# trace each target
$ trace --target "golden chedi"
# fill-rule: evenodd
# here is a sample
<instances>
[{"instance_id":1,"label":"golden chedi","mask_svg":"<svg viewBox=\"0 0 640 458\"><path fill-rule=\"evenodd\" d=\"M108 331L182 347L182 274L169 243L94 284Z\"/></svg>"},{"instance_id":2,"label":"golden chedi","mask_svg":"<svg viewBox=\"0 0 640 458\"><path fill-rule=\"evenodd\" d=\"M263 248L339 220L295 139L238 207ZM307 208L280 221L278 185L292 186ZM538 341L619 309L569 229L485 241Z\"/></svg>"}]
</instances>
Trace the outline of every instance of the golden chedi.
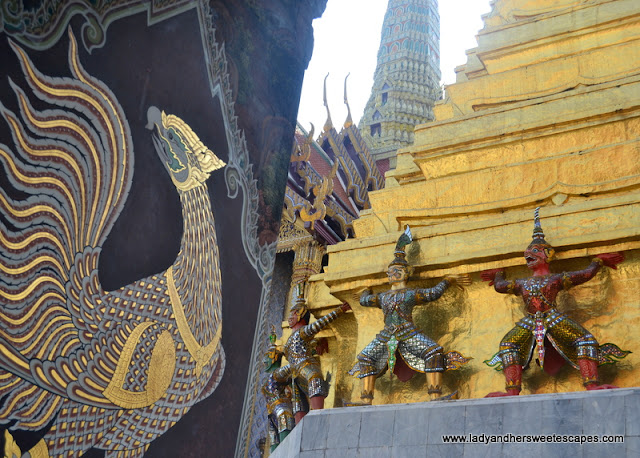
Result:
<instances>
[{"instance_id":1,"label":"golden chedi","mask_svg":"<svg viewBox=\"0 0 640 458\"><path fill-rule=\"evenodd\" d=\"M528 276L522 251L531 233L531 215L535 207L544 207L545 238L557 250L552 272L580 271L600 253L623 252L625 259L616 270L602 268L591 281L558 294L556 307L604 342L614 342L624 350L640 353L640 341L635 337L640 321L640 165L638 161L640 121L640 4L633 0L579 2L574 0L496 0L478 36L478 47L467 52L467 63L457 68L457 83L447 87L445 98L435 108L436 121L416 127L414 145L398 152L396 170L387 173L385 189L370 193L371 206L353 223L357 237L328 248L329 262L323 273L310 277L309 308L318 317L343 301L351 302L354 319L335 324L327 334L332 350L322 357L323 371L334 374L326 405L342 406L343 400L358 400L362 389L359 382L347 374L357 355L378 333L381 311L360 306L353 296L366 287L378 294L387 288L387 257L406 224L411 225L414 240L406 260L416 268L408 287L433 287L440 276L469 273L473 283L463 290L451 289L440 298L437 307L416 308L413 317L417 327L445 348L452 348L474 359L443 381L443 393L458 389L462 398L476 398L504 389L504 377L482 363L495 353L505 332L524 316L522 301L515 296L498 294L480 280L480 271L502 269L508 279ZM582 391L582 380L566 365L552 378L534 365L522 373L522 394ZM406 384L384 377L377 382L374 404L428 401L426 380L416 377ZM635 359L633 353L617 364L600 368L599 381L623 387L636 385Z\"/></svg>"}]
</instances>

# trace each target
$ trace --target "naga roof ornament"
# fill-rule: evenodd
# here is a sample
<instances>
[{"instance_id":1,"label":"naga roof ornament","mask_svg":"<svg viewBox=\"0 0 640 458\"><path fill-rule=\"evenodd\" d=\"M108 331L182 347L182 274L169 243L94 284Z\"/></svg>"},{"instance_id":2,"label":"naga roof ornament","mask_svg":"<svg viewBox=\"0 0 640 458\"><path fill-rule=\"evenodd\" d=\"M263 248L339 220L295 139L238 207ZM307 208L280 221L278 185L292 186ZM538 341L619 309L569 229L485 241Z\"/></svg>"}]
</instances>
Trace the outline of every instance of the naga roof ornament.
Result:
<instances>
[{"instance_id":1,"label":"naga roof ornament","mask_svg":"<svg viewBox=\"0 0 640 458\"><path fill-rule=\"evenodd\" d=\"M311 127L310 131L308 135L302 143L298 142L297 139L294 142L294 150L291 156L290 163L301 162L306 162L310 160L311 154L311 150L313 141L313 137L315 129L313 123L310 123Z\"/></svg>"},{"instance_id":2,"label":"naga roof ornament","mask_svg":"<svg viewBox=\"0 0 640 458\"><path fill-rule=\"evenodd\" d=\"M351 114L350 107L348 102L347 91L347 80L350 75L350 73L348 73L345 78L344 83L344 102L347 108L347 117L344 123L344 128L348 128L353 125L353 122Z\"/></svg>"},{"instance_id":3,"label":"naga roof ornament","mask_svg":"<svg viewBox=\"0 0 640 458\"><path fill-rule=\"evenodd\" d=\"M330 130L334 127L333 126L327 100L327 86L326 88L327 79L329 75L329 73L328 72L324 79L323 96L323 102L327 112L327 119L325 122L324 128L323 128L325 132Z\"/></svg>"}]
</instances>

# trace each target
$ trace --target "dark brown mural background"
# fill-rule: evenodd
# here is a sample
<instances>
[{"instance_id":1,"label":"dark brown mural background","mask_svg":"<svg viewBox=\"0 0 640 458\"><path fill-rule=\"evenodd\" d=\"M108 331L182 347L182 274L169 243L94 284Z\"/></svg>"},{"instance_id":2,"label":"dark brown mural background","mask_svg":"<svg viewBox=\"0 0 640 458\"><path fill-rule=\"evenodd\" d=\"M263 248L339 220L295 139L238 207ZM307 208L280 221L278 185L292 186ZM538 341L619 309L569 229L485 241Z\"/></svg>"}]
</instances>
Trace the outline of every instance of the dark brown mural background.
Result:
<instances>
[{"instance_id":1,"label":"dark brown mural background","mask_svg":"<svg viewBox=\"0 0 640 458\"><path fill-rule=\"evenodd\" d=\"M265 334L260 328L260 311L270 279L287 172L302 78L312 51L312 20L323 12L326 0L257 1L173 2L173 9L166 6L172 2L154 2L150 8L137 1L69 2L85 15L58 10L58 16L40 13L63 33L44 26L30 29L17 21L28 17L41 3L57 6L58 2L31 2L22 11L8 10L9 1L2 4L3 31L0 35L0 102L14 113L19 113L16 97L9 84L9 78L29 95L30 91L9 39L21 45L37 69L47 76L69 77L67 22L78 41L78 57L87 72L108 87L122 107L130 128L135 160L131 187L122 209L103 246L97 271L103 290L112 291L168 269L177 257L184 226L179 196L154 147L150 131L145 128L150 105L180 117L221 160L230 164L225 170L213 171L207 183L220 254L222 343L226 357L225 372L213 394L194 404L172 428L151 442L145 456L213 456L256 455L257 451L250 437L236 445L237 434L249 434L246 417L261 414L253 411L251 386L246 386L255 357L254 332L259 338ZM14 429L9 432L23 453L37 444L51 424L36 432ZM0 186L13 199L22 200L27 196L15 189L2 171ZM8 123L0 119L0 142L11 148L13 143ZM49 108L34 96L28 98L36 109ZM105 451L92 448L84 451L86 456L102 456ZM218 91L212 95L212 75L219 80ZM5 215L0 215L3 224L12 227ZM223 57L212 55L211 43ZM2 426L11 429L13 422L5 421Z\"/></svg>"}]
</instances>

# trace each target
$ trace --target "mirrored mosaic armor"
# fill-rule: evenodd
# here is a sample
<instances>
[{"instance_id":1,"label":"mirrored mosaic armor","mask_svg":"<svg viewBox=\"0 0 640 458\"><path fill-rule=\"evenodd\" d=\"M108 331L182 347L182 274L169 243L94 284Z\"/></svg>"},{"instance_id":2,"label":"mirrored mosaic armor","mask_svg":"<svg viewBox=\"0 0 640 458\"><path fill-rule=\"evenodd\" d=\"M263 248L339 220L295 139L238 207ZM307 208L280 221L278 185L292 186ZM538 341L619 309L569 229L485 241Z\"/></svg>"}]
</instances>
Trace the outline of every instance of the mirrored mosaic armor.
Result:
<instances>
[{"instance_id":1,"label":"mirrored mosaic armor","mask_svg":"<svg viewBox=\"0 0 640 458\"><path fill-rule=\"evenodd\" d=\"M293 408L294 412L307 412L309 408L308 399L318 396L325 398L328 393L328 386L322 375L320 362L314 351L314 336L337 318L340 314L344 313L343 309L338 308L314 322L301 327L293 332L284 346L284 353L291 368ZM293 310L292 313L301 313Z\"/></svg>"},{"instance_id":2,"label":"mirrored mosaic armor","mask_svg":"<svg viewBox=\"0 0 640 458\"><path fill-rule=\"evenodd\" d=\"M361 295L360 304L366 307L376 307L381 308L384 314L384 327L378 335L358 354L358 361L349 373L361 378L371 375L380 375L388 366L392 372L396 362L396 354L400 355L408 366L416 372L441 372L447 369L447 359L443 353L442 347L417 329L413 322L412 311L415 306L437 300L449 286L448 280L443 280L433 288L392 290L376 295L366 291ZM458 358L453 354L450 369L454 369Z\"/></svg>"},{"instance_id":3,"label":"mirrored mosaic armor","mask_svg":"<svg viewBox=\"0 0 640 458\"><path fill-rule=\"evenodd\" d=\"M538 365L553 375L566 360L574 368L580 370L585 387L592 389L598 387L597 366L615 362L629 353L610 343L600 345L592 334L579 324L557 310L556 298L561 291L586 282L593 278L604 264L613 267L624 259L619 253L598 255L585 270L553 274L549 272L548 262L553 258L554 250L546 241L540 224L538 207L535 213L533 240L524 254L528 266L534 273L533 277L507 281L502 271L486 271L481 275L484 280L491 281L497 292L522 296L527 314L501 340L499 351L485 363L497 370L504 370L507 393L491 393L490 395L518 394L521 389L522 369L528 367L536 349L538 354ZM545 359L551 356L552 368L545 364ZM555 354L559 354L563 359L554 358Z\"/></svg>"},{"instance_id":4,"label":"mirrored mosaic armor","mask_svg":"<svg viewBox=\"0 0 640 458\"><path fill-rule=\"evenodd\" d=\"M295 426L291 395L288 388L290 384L291 370L290 365L286 365L270 373L261 390L265 399L268 416L268 426L270 443L273 450Z\"/></svg>"},{"instance_id":5,"label":"mirrored mosaic armor","mask_svg":"<svg viewBox=\"0 0 640 458\"><path fill-rule=\"evenodd\" d=\"M392 289L379 294L374 294L369 290L365 290L360 297L360 305L367 307L377 307L383 310L384 318L384 329L357 355L357 362L348 373L364 380L364 388L361 398L364 404L371 404L373 400L373 390L376 378L389 369L390 373L398 375L400 380L407 381L415 372L428 373L428 391L434 400L439 398L441 393L441 373L447 370L457 369L470 360L457 352L444 353L442 347L417 329L413 321L412 313L415 306L438 300L452 283L457 282L468 284L470 280L467 275L449 276L432 288L407 288L408 264L404 248L413 241L409 226L399 238L395 248L393 261L389 264L387 274Z\"/></svg>"},{"instance_id":6,"label":"mirrored mosaic armor","mask_svg":"<svg viewBox=\"0 0 640 458\"><path fill-rule=\"evenodd\" d=\"M269 336L269 345L263 359L265 371L268 375L261 388L261 392L265 400L267 413L267 425L270 448L272 452L296 425L293 412L290 386L291 380L291 369L289 365L281 366L283 353L276 343L277 337L274 326Z\"/></svg>"},{"instance_id":7,"label":"mirrored mosaic armor","mask_svg":"<svg viewBox=\"0 0 640 458\"><path fill-rule=\"evenodd\" d=\"M517 280L510 282L503 279L502 274L496 275L495 286L496 291L518 295L523 298L527 315L520 320L512 330L507 333L500 343L500 350L489 364L499 370L503 367L516 363L525 367L529 365L535 350L537 348L539 366L544 369L546 351L544 342L545 338L564 359L576 369L579 369L578 359L587 359L603 364L614 362L611 357L617 354L615 345L607 344L600 346L594 336L582 326L557 310L555 299L560 291L585 282L592 278L600 269L601 264L598 257L585 270ZM592 380L585 380L586 384Z\"/></svg>"}]
</instances>

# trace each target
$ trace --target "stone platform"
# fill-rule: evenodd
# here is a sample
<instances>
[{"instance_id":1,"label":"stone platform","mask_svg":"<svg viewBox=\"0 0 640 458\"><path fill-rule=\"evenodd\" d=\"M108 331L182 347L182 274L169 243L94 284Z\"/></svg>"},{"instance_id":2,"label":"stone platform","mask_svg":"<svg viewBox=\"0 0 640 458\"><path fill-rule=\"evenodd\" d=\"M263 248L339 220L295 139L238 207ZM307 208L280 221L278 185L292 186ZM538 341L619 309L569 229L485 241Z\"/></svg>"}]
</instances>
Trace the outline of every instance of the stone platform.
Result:
<instances>
[{"instance_id":1,"label":"stone platform","mask_svg":"<svg viewBox=\"0 0 640 458\"><path fill-rule=\"evenodd\" d=\"M526 457L635 457L640 456L640 387L624 389L535 395L505 398L477 399L364 407L337 408L310 412L270 457L272 458L395 457ZM545 435L555 435L568 440L587 440L595 436L601 441L607 436L623 436L624 443L559 443L537 442L517 443L518 436ZM471 435L501 436L509 441L489 444L469 443ZM443 435L463 435L468 443L444 443ZM534 437L521 437L523 441L541 440Z\"/></svg>"}]
</instances>

